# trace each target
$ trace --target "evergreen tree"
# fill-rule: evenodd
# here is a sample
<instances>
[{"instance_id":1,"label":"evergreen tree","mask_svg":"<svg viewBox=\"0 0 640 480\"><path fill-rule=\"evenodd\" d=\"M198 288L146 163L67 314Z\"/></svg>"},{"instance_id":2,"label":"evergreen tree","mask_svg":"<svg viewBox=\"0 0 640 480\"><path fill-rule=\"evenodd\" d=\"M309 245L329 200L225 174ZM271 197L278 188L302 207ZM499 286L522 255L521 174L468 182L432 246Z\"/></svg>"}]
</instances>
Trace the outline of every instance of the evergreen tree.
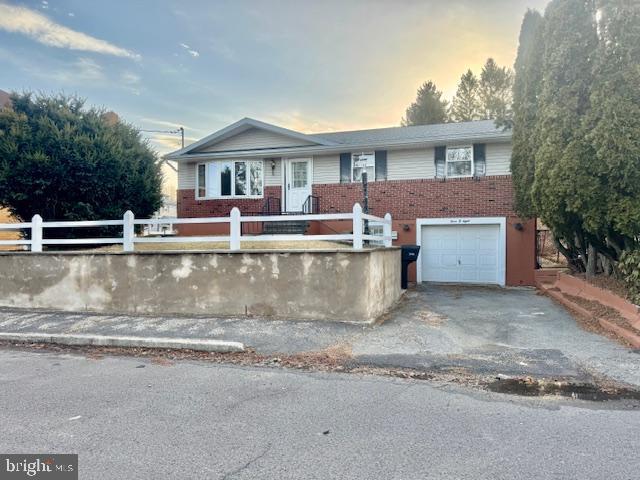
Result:
<instances>
[{"instance_id":1,"label":"evergreen tree","mask_svg":"<svg viewBox=\"0 0 640 480\"><path fill-rule=\"evenodd\" d=\"M493 59L489 57L483 67L480 77L478 94L480 103L481 114L483 119L495 119L508 118L510 115L509 111L511 106L513 77L511 70L505 67L499 67Z\"/></svg>"},{"instance_id":2,"label":"evergreen tree","mask_svg":"<svg viewBox=\"0 0 640 480\"><path fill-rule=\"evenodd\" d=\"M161 175L155 154L141 138L136 129L119 121L108 121L101 110L84 108L84 101L73 97L57 96L51 97L13 94L11 98L11 106L0 110L0 207L6 207L14 216L28 221L36 212L46 220L89 220L121 218L128 208L141 217L151 216L161 205ZM95 230L86 234L95 235ZM82 235L77 229L73 232Z\"/></svg>"},{"instance_id":3,"label":"evergreen tree","mask_svg":"<svg viewBox=\"0 0 640 480\"><path fill-rule=\"evenodd\" d=\"M553 232L570 264L583 271L589 267L589 257L597 243L597 238L585 230L581 215L584 205L591 200L598 187L589 169L589 161L593 156L589 145L585 140L584 118L589 111L590 103L589 98L593 65L592 61L597 42L593 0L552 0L547 7L544 18L544 29L545 49L543 63L543 81L538 104L536 127L534 131L538 147L535 153L535 179L533 187L533 203L535 210Z\"/></svg>"},{"instance_id":4,"label":"evergreen tree","mask_svg":"<svg viewBox=\"0 0 640 480\"><path fill-rule=\"evenodd\" d=\"M447 121L447 108L448 102L442 99L442 92L437 90L436 85L431 81L426 82L418 89L416 101L407 108L405 116L402 121L402 126L421 125L443 123Z\"/></svg>"},{"instance_id":5,"label":"evergreen tree","mask_svg":"<svg viewBox=\"0 0 640 480\"><path fill-rule=\"evenodd\" d=\"M582 208L586 230L605 237L607 245L614 249L617 258L624 248L631 248L640 236L640 3L636 0L597 0L599 45L596 56L591 97L591 110L586 122L587 138L593 147L596 156L590 166L592 175L598 179L597 199Z\"/></svg>"},{"instance_id":6,"label":"evergreen tree","mask_svg":"<svg viewBox=\"0 0 640 480\"><path fill-rule=\"evenodd\" d=\"M479 83L477 78L469 68L466 73L462 75L452 102L450 113L450 119L457 122L478 120L480 118L479 87Z\"/></svg>"},{"instance_id":7,"label":"evergreen tree","mask_svg":"<svg viewBox=\"0 0 640 480\"><path fill-rule=\"evenodd\" d=\"M512 136L513 146L511 162L511 168L515 194L515 211L524 218L533 218L535 214L532 202L531 191L534 180L535 166L535 157L537 149L537 140L534 134L536 128L538 101L542 84L542 60L544 51L543 20L539 12L530 10L524 16L520 34L518 51L514 69L515 73L513 92L513 132Z\"/></svg>"}]
</instances>

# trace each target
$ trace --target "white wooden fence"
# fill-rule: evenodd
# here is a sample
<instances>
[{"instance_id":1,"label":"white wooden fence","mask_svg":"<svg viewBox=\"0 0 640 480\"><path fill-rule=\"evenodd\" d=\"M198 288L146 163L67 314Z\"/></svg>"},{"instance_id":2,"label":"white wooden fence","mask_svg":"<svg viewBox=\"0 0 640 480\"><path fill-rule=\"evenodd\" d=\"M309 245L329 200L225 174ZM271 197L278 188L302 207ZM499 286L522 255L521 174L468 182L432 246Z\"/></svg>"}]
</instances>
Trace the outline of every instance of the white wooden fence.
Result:
<instances>
[{"instance_id":1,"label":"white wooden fence","mask_svg":"<svg viewBox=\"0 0 640 480\"><path fill-rule=\"evenodd\" d=\"M134 252L136 243L169 243L228 242L230 250L240 250L243 239L254 242L267 241L314 241L318 240L351 242L354 249L361 250L365 241L381 242L386 248L392 244L392 220L389 212L382 218L363 213L360 204L355 203L352 213L254 216L242 216L240 210L234 207L228 217L136 219L131 211L127 211L121 220L79 221L44 221L40 215L35 214L30 222L0 224L0 230L18 230L31 229L31 239L0 240L0 245L28 245L31 252L42 252L43 245L85 245L122 244L124 252ZM352 233L324 235L293 235L281 234L248 236L241 234L241 223L246 222L311 221L331 221L333 220L352 220ZM192 236L146 237L135 235L135 225L164 225L167 224L175 225L186 224L229 224L230 235L214 236ZM66 239L44 238L43 229L101 227L105 226L121 226L123 230L123 237L89 238L70 238ZM364 220L383 224L383 235L364 235Z\"/></svg>"}]
</instances>

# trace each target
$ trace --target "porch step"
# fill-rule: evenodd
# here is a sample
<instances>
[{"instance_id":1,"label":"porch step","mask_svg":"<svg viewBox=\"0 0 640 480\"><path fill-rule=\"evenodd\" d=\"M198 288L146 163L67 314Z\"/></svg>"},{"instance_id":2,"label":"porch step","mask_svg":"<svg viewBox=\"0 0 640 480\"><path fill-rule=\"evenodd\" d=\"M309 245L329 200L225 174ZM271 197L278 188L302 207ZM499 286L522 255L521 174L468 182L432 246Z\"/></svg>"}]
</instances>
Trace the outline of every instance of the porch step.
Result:
<instances>
[{"instance_id":1,"label":"porch step","mask_svg":"<svg viewBox=\"0 0 640 480\"><path fill-rule=\"evenodd\" d=\"M306 221L280 221L278 222L264 222L263 232L265 235L284 234L299 234L301 235L305 233L310 223Z\"/></svg>"},{"instance_id":2,"label":"porch step","mask_svg":"<svg viewBox=\"0 0 640 480\"><path fill-rule=\"evenodd\" d=\"M558 274L564 271L565 269L553 268L539 269L534 271L534 277L536 285L540 288L544 286L551 285L555 283L558 277Z\"/></svg>"}]
</instances>

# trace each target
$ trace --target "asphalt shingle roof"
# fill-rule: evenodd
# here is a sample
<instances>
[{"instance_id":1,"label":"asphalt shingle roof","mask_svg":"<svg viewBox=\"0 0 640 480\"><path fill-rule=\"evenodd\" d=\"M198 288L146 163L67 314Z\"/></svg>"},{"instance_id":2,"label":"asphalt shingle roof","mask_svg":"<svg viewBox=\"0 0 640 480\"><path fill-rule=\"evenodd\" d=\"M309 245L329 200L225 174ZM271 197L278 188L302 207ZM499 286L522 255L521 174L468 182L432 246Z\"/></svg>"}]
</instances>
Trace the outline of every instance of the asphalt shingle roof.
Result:
<instances>
[{"instance_id":1,"label":"asphalt shingle roof","mask_svg":"<svg viewBox=\"0 0 640 480\"><path fill-rule=\"evenodd\" d=\"M494 120L484 120L480 121L401 127L396 127L351 131L309 134L310 137L322 138L336 143L348 145L355 145L371 143L426 141L426 142L444 140L449 141L457 139L483 138L487 137L506 138L511 137L511 132L496 127Z\"/></svg>"}]
</instances>

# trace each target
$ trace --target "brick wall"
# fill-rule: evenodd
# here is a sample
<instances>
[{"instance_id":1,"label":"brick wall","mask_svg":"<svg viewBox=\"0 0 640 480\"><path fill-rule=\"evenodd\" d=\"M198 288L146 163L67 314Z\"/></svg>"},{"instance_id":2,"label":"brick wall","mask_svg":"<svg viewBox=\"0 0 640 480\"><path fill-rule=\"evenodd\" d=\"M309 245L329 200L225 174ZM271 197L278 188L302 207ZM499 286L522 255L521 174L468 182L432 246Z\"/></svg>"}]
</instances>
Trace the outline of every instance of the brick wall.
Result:
<instances>
[{"instance_id":1,"label":"brick wall","mask_svg":"<svg viewBox=\"0 0 640 480\"><path fill-rule=\"evenodd\" d=\"M476 179L448 179L444 180L432 179L405 180L374 182L369 183L369 209L372 214L382 216L389 211L394 219L468 216L513 216L513 190L510 175L505 176L489 176ZM331 184L313 185L313 194L320 197L320 208L323 213L334 212L351 212L354 202L362 202L362 184L349 183L341 184Z\"/></svg>"},{"instance_id":2,"label":"brick wall","mask_svg":"<svg viewBox=\"0 0 640 480\"><path fill-rule=\"evenodd\" d=\"M395 218L417 218L471 216L513 216L513 192L511 176L504 176L489 176L476 179L447 179L443 181L434 179L403 180L371 182L369 186L369 205L371 213L381 216L388 212ZM177 200L179 217L227 216L235 205L243 212L261 212L265 198L253 199L195 200L194 190L178 190ZM321 213L342 212L350 212L355 202L362 202L362 187L360 183L313 184L313 194L320 198ZM267 186L264 193L265 197L281 198L281 186Z\"/></svg>"},{"instance_id":3,"label":"brick wall","mask_svg":"<svg viewBox=\"0 0 640 480\"><path fill-rule=\"evenodd\" d=\"M177 191L177 211L178 217L192 217L228 216L233 207L238 207L243 212L250 213L248 212L256 213L262 211L266 197L270 197L281 198L281 186L267 186L264 190L264 198L254 199L240 199L236 198L211 200L197 200L193 189L185 189Z\"/></svg>"}]
</instances>

